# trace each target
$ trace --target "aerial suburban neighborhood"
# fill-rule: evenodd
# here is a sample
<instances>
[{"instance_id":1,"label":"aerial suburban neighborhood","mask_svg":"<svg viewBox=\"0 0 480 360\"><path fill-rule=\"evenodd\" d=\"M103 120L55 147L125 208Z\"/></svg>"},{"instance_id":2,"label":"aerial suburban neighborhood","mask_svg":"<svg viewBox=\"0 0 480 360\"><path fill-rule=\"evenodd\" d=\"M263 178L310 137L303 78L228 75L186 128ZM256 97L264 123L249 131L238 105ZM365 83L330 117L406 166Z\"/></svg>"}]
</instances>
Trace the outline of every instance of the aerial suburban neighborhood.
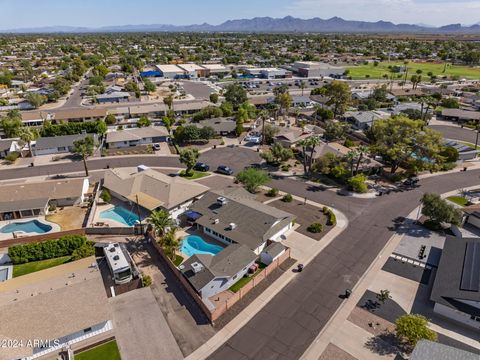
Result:
<instances>
[{"instance_id":1,"label":"aerial suburban neighborhood","mask_svg":"<svg viewBox=\"0 0 480 360\"><path fill-rule=\"evenodd\" d=\"M312 360L480 360L480 6L474 1L314 1L292 0L235 3L214 1L174 3L163 1L71 2L2 2L0 45L0 360L32 359L127 360L231 360L295 359Z\"/></svg>"}]
</instances>

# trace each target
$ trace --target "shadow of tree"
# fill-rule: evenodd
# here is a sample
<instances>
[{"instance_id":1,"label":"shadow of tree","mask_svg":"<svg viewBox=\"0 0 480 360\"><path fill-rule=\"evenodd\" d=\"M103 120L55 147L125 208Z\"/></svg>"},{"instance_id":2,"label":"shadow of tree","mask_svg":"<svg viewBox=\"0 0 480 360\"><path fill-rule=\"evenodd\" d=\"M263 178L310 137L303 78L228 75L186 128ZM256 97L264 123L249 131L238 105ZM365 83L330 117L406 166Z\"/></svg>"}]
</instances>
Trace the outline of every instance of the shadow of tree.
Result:
<instances>
[{"instance_id":1,"label":"shadow of tree","mask_svg":"<svg viewBox=\"0 0 480 360\"><path fill-rule=\"evenodd\" d=\"M402 344L394 333L390 332L384 332L379 335L375 336L368 339L364 346L372 352L382 356L391 355L401 355L404 351Z\"/></svg>"}]
</instances>

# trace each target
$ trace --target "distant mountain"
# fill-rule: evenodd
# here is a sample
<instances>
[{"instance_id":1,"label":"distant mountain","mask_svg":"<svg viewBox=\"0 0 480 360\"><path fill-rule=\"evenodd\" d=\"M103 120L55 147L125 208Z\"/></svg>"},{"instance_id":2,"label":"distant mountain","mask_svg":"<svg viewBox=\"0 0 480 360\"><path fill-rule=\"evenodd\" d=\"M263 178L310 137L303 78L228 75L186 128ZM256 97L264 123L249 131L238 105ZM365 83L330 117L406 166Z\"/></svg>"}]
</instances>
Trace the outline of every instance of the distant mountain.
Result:
<instances>
[{"instance_id":1,"label":"distant mountain","mask_svg":"<svg viewBox=\"0 0 480 360\"><path fill-rule=\"evenodd\" d=\"M469 26L463 26L459 24L452 24L440 27L435 27L424 25L399 24L383 21L373 22L345 20L338 17L327 19L314 18L310 19L301 19L289 16L282 18L260 17L249 19L230 20L218 25L203 24L185 25L175 25L161 24L108 26L96 28L57 26L4 30L0 30L3 33L76 33L99 32L285 32L292 33L296 32L303 33L307 32L318 33L439 33L480 33L480 23Z\"/></svg>"}]
</instances>

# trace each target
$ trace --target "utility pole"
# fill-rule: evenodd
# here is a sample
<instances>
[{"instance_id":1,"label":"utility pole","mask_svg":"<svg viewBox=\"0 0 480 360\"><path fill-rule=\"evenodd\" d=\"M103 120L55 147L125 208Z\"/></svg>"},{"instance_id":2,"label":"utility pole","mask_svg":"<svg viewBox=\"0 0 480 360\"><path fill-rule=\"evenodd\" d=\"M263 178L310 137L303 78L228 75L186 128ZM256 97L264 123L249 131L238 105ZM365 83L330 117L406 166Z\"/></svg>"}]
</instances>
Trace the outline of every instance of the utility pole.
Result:
<instances>
[{"instance_id":1,"label":"utility pole","mask_svg":"<svg viewBox=\"0 0 480 360\"><path fill-rule=\"evenodd\" d=\"M478 146L479 132L479 121L477 121L476 126L476 136L475 149L476 151Z\"/></svg>"}]
</instances>

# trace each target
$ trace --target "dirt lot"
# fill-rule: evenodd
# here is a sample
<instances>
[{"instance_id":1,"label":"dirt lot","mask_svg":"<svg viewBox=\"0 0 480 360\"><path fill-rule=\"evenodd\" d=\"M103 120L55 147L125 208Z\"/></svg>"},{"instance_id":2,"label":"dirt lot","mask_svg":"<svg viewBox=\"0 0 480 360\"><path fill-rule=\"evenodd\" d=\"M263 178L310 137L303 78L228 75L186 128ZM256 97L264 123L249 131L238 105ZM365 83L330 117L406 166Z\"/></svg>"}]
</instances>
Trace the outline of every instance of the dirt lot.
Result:
<instances>
[{"instance_id":1,"label":"dirt lot","mask_svg":"<svg viewBox=\"0 0 480 360\"><path fill-rule=\"evenodd\" d=\"M269 205L297 216L296 222L301 226L295 230L304 235L312 238L319 241L323 236L331 230L332 226L327 226L327 217L323 213L321 208L295 200L289 203L277 200L268 204ZM319 223L323 225L323 231L319 233L312 233L307 231L307 227L313 223Z\"/></svg>"},{"instance_id":2,"label":"dirt lot","mask_svg":"<svg viewBox=\"0 0 480 360\"><path fill-rule=\"evenodd\" d=\"M151 146L145 145L147 146L138 146L125 148L113 149L107 149L106 151L106 155L109 156L117 156L130 155L149 154L153 154L153 150Z\"/></svg>"},{"instance_id":3,"label":"dirt lot","mask_svg":"<svg viewBox=\"0 0 480 360\"><path fill-rule=\"evenodd\" d=\"M54 213L50 214L45 217L47 221L50 221L60 225L62 231L77 229L81 229L87 212L87 208L82 208L78 206L70 206L72 207L57 208Z\"/></svg>"}]
</instances>

